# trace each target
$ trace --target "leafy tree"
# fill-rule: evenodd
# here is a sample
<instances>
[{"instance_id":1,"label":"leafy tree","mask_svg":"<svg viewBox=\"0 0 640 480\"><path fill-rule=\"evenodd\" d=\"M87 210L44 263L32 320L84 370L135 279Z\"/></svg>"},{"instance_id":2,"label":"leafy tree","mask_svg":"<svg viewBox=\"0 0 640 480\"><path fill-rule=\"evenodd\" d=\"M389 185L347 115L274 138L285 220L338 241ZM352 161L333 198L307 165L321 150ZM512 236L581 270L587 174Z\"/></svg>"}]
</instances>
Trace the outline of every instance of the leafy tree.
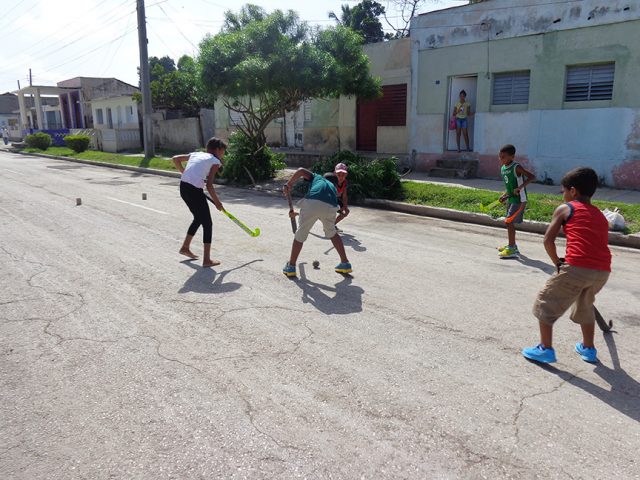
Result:
<instances>
[{"instance_id":1,"label":"leafy tree","mask_svg":"<svg viewBox=\"0 0 640 480\"><path fill-rule=\"evenodd\" d=\"M150 76L151 81L157 80L164 75L172 72L176 70L174 60L167 56L160 58L153 56L149 58Z\"/></svg>"},{"instance_id":2,"label":"leafy tree","mask_svg":"<svg viewBox=\"0 0 640 480\"><path fill-rule=\"evenodd\" d=\"M163 108L171 110L181 110L185 116L196 116L202 107L213 107L214 99L208 96L199 81L198 66L194 59L188 55L184 55L177 61L177 69L174 60L167 56L161 58L151 57L149 61L151 74L150 90L154 109ZM141 101L141 95L136 93L134 97L137 101Z\"/></svg>"},{"instance_id":3,"label":"leafy tree","mask_svg":"<svg viewBox=\"0 0 640 480\"><path fill-rule=\"evenodd\" d=\"M222 31L216 35L206 37L200 44L199 66L200 80L208 94L221 98L226 108L238 113L243 119L238 127L252 142L257 153L266 145L265 127L285 112L297 110L304 101L310 98L336 98L342 95L356 95L366 98L374 98L380 95L379 82L370 76L367 58L361 50L362 39L358 34L340 25L326 29L312 28L300 20L296 12L276 10L268 14L261 7L246 4L238 13L226 12Z\"/></svg>"},{"instance_id":4,"label":"leafy tree","mask_svg":"<svg viewBox=\"0 0 640 480\"><path fill-rule=\"evenodd\" d=\"M336 20L338 24L350 28L360 34L364 39L364 43L374 43L384 41L385 35L379 17L385 14L385 8L378 2L371 0L364 0L352 8L345 4L341 6L341 15L339 19L333 11L329 12L329 18Z\"/></svg>"}]
</instances>

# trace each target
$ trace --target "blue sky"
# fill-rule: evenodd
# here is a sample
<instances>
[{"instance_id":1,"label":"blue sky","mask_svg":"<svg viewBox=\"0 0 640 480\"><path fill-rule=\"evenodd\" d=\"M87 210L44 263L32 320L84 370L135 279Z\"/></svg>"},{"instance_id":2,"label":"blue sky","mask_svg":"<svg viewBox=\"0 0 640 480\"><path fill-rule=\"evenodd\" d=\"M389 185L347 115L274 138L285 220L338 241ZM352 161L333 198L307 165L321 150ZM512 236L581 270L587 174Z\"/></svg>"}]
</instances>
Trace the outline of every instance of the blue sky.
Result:
<instances>
[{"instance_id":1,"label":"blue sky","mask_svg":"<svg viewBox=\"0 0 640 480\"><path fill-rule=\"evenodd\" d=\"M66 0L59 2L48 0L4 0L0 24L0 41L3 46L2 61L0 65L0 92L17 90L17 80L23 86L28 85L29 68L32 69L33 83L39 85L53 85L58 81L78 76L115 77L137 86L137 68L139 61L135 0ZM224 12L232 4L232 10L237 10L242 3L219 0L145 0L147 12L148 45L149 55L161 56L168 55L176 60L183 54L195 55L200 40L208 33L215 34L221 26ZM314 24L330 25L334 22L326 17L330 9L339 13L342 4L356 5L357 1L311 0L252 0L269 11L276 9L293 9L304 19ZM468 3L462 0L431 0L422 11L434 10ZM388 16L398 15L391 11Z\"/></svg>"}]
</instances>

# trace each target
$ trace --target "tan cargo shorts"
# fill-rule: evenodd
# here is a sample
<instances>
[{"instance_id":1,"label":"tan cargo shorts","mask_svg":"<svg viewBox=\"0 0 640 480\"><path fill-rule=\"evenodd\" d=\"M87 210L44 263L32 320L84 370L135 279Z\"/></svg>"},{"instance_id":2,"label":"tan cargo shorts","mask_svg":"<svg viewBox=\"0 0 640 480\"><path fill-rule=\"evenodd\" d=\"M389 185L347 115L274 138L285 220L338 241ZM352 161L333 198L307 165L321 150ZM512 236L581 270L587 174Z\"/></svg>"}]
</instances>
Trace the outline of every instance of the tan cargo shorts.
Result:
<instances>
[{"instance_id":1,"label":"tan cargo shorts","mask_svg":"<svg viewBox=\"0 0 640 480\"><path fill-rule=\"evenodd\" d=\"M297 230L295 234L295 240L302 243L306 240L313 225L319 220L322 222L325 237L332 238L336 233L335 223L336 215L336 207L322 201L311 199L304 199L299 213Z\"/></svg>"},{"instance_id":2,"label":"tan cargo shorts","mask_svg":"<svg viewBox=\"0 0 640 480\"><path fill-rule=\"evenodd\" d=\"M607 282L610 272L583 268L565 264L560 267L560 272L551 277L539 293L533 307L533 315L543 323L551 325L559 318L572 306L570 317L573 322L580 324L591 324L595 322L594 306L595 296Z\"/></svg>"}]
</instances>

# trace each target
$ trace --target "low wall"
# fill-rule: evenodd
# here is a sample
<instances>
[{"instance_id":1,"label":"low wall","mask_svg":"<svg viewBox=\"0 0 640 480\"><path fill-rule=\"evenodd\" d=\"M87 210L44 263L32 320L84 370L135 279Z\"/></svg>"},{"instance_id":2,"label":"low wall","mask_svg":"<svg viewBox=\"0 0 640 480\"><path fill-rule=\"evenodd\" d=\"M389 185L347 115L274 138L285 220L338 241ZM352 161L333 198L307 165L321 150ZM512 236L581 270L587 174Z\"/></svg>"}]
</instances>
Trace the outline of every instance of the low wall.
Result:
<instances>
[{"instance_id":1,"label":"low wall","mask_svg":"<svg viewBox=\"0 0 640 480\"><path fill-rule=\"evenodd\" d=\"M182 119L162 120L154 120L154 142L156 146L173 150L182 151L193 151L204 146L204 141L202 135L199 118L180 118Z\"/></svg>"}]
</instances>

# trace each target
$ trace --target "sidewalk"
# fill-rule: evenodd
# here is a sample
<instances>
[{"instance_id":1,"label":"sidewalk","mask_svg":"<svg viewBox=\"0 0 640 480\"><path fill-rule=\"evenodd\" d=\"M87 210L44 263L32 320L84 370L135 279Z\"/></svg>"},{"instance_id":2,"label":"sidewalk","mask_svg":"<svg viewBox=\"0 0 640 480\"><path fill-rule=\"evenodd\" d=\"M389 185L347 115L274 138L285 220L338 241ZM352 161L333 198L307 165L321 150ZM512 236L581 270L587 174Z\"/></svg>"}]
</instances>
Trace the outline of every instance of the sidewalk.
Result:
<instances>
[{"instance_id":1,"label":"sidewalk","mask_svg":"<svg viewBox=\"0 0 640 480\"><path fill-rule=\"evenodd\" d=\"M454 179L429 177L426 173L418 172L412 172L402 178L405 180L467 188L485 189L497 192L504 192L504 184L501 180L483 179ZM617 201L627 203L640 203L640 191L636 190L623 190L604 187L597 190L593 198L597 200ZM530 193L550 194L559 196L561 188L559 185L545 185L534 183L527 186L527 191Z\"/></svg>"}]
</instances>

